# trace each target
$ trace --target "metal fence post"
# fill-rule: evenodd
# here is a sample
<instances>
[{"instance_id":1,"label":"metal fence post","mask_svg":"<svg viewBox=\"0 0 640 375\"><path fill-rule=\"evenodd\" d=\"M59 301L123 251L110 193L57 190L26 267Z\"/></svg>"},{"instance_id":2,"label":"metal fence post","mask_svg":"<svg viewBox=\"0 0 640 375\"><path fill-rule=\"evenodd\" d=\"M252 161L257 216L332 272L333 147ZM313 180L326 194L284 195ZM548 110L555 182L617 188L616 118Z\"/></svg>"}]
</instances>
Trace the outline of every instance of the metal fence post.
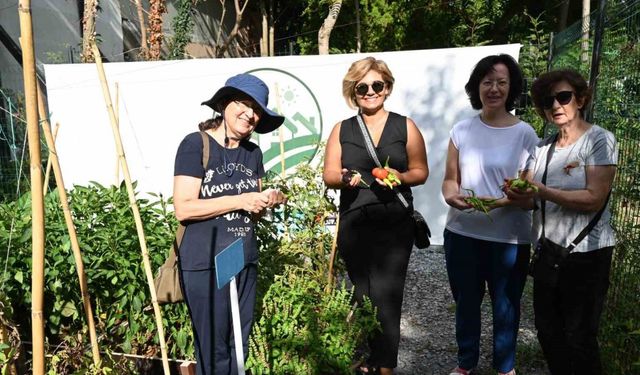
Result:
<instances>
[{"instance_id":1,"label":"metal fence post","mask_svg":"<svg viewBox=\"0 0 640 375\"><path fill-rule=\"evenodd\" d=\"M599 2L598 15L595 32L591 66L589 80L589 84L592 90L592 100L587 109L586 108L585 118L587 122L591 122L593 118L593 110L596 97L597 80L599 75L599 67L601 58L602 42L604 31L604 21L606 4L606 0L600 0Z\"/></svg>"}]
</instances>

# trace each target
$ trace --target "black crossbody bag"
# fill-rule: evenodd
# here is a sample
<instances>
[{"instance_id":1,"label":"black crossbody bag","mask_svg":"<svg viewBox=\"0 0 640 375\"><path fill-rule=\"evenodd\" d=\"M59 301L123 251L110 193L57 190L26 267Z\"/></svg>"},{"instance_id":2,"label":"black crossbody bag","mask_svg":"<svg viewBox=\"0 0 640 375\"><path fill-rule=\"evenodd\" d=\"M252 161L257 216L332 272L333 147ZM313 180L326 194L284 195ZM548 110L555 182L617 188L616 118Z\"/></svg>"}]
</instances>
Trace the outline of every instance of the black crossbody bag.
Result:
<instances>
[{"instance_id":1,"label":"black crossbody bag","mask_svg":"<svg viewBox=\"0 0 640 375\"><path fill-rule=\"evenodd\" d=\"M426 221L421 213L413 209L412 216L414 223L415 234L414 243L417 248L422 249L426 248L430 246L430 240L431 232ZM380 168L383 168L381 163L375 152L372 140L359 113L356 117L365 142L366 149L376 165ZM397 196L404 207L408 210L410 209L410 205L401 193L397 190L395 190Z\"/></svg>"},{"instance_id":2,"label":"black crossbody bag","mask_svg":"<svg viewBox=\"0 0 640 375\"><path fill-rule=\"evenodd\" d=\"M596 214L587 225L567 247L562 246L546 238L545 231L545 200L541 200L541 206L542 232L530 264L529 273L536 282L552 287L557 285L562 264L573 250L588 234L595 226L601 217L606 207L612 191L610 191L602 208ZM547 173L548 166L554 150L558 136L556 135L547 153L547 157L544 171L541 182L546 185Z\"/></svg>"}]
</instances>

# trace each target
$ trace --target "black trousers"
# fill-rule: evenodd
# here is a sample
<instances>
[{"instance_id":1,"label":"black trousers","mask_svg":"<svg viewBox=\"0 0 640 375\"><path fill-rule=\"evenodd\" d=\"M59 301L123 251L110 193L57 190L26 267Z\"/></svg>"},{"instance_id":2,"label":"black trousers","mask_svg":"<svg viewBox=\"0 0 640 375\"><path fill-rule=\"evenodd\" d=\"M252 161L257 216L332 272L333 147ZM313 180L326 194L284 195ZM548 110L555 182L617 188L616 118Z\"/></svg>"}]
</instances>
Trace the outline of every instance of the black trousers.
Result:
<instances>
[{"instance_id":1,"label":"black trousers","mask_svg":"<svg viewBox=\"0 0 640 375\"><path fill-rule=\"evenodd\" d=\"M393 368L397 367L398 348L400 336L400 318L405 280L409 260L414 240L414 225L412 217L404 207L394 202L363 207L341 215L338 236L338 250L346 265L349 277L355 288L355 298L361 300L364 295L368 296L377 310L377 316L382 328L382 332L378 332L369 339L370 355L368 361L370 365Z\"/></svg>"},{"instance_id":2,"label":"black trousers","mask_svg":"<svg viewBox=\"0 0 640 375\"><path fill-rule=\"evenodd\" d=\"M203 270L201 271L181 271L182 287L192 322L195 342L195 352L197 363L197 375L233 375L238 374L232 322L230 298L230 284L226 284L223 288L217 289L215 270ZM252 325L256 294L257 266L249 263L235 278L237 283L243 347L245 361L248 354L248 340Z\"/></svg>"},{"instance_id":3,"label":"black trousers","mask_svg":"<svg viewBox=\"0 0 640 375\"><path fill-rule=\"evenodd\" d=\"M585 253L573 253L562 263L558 284L554 287L548 287L534 281L534 301L535 323L538 333L538 337L551 375L591 375L602 374L602 369L597 338L600 318L609 285L609 278L613 246Z\"/></svg>"}]
</instances>

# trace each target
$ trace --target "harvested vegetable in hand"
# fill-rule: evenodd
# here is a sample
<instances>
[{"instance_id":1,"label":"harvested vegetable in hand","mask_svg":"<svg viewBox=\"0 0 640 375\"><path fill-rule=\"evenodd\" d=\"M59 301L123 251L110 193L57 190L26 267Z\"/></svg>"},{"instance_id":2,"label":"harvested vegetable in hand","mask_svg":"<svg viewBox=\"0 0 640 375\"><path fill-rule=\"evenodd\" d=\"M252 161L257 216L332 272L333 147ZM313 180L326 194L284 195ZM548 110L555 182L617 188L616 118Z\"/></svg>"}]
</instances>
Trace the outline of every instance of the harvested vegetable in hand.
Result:
<instances>
[{"instance_id":1,"label":"harvested vegetable in hand","mask_svg":"<svg viewBox=\"0 0 640 375\"><path fill-rule=\"evenodd\" d=\"M389 157L387 157L384 168L377 167L372 170L372 175L376 178L382 180L389 188L393 189L394 183L399 186L401 183L400 179L392 172L388 171L389 167L388 165Z\"/></svg>"},{"instance_id":2,"label":"harvested vegetable in hand","mask_svg":"<svg viewBox=\"0 0 640 375\"><path fill-rule=\"evenodd\" d=\"M369 187L369 186L362 178L361 174L355 170L351 170L347 173L342 175L341 179L345 184L349 184L352 179L352 178L356 176L360 178L360 182L358 183L362 183L364 186Z\"/></svg>"},{"instance_id":3,"label":"harvested vegetable in hand","mask_svg":"<svg viewBox=\"0 0 640 375\"><path fill-rule=\"evenodd\" d=\"M381 168L377 167L372 170L372 174L374 177L379 179L382 180L386 179L390 172L383 168Z\"/></svg>"},{"instance_id":4,"label":"harvested vegetable in hand","mask_svg":"<svg viewBox=\"0 0 640 375\"><path fill-rule=\"evenodd\" d=\"M538 187L530 182L531 181L520 179L521 178L516 178L514 179L510 179L506 181L505 185L511 189L514 190L521 192L525 192L530 189L534 192L538 192Z\"/></svg>"},{"instance_id":5,"label":"harvested vegetable in hand","mask_svg":"<svg viewBox=\"0 0 640 375\"><path fill-rule=\"evenodd\" d=\"M491 205L497 201L497 199L485 199L477 197L475 192L471 189L467 189L463 188L466 192L470 194L470 196L464 198L465 202L472 206L473 210L484 212L491 221L492 219L489 214L489 210Z\"/></svg>"}]
</instances>

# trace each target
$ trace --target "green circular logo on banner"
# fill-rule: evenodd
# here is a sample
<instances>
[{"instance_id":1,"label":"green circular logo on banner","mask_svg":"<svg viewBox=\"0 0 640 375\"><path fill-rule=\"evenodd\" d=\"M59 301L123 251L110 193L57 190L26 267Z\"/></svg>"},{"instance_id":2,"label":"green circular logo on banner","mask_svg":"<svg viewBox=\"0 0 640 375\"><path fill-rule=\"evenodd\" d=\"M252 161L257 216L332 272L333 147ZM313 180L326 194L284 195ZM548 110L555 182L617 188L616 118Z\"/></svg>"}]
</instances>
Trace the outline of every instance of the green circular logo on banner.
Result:
<instances>
[{"instance_id":1,"label":"green circular logo on banner","mask_svg":"<svg viewBox=\"0 0 640 375\"><path fill-rule=\"evenodd\" d=\"M252 140L258 143L263 152L263 160L266 171L281 174L301 163L311 161L318 152L322 131L322 117L320 108L316 99L309 87L300 79L285 71L271 68L260 68L246 72L252 74L263 80L269 86L269 108L286 117L283 125L275 131L268 134L253 134Z\"/></svg>"}]
</instances>

